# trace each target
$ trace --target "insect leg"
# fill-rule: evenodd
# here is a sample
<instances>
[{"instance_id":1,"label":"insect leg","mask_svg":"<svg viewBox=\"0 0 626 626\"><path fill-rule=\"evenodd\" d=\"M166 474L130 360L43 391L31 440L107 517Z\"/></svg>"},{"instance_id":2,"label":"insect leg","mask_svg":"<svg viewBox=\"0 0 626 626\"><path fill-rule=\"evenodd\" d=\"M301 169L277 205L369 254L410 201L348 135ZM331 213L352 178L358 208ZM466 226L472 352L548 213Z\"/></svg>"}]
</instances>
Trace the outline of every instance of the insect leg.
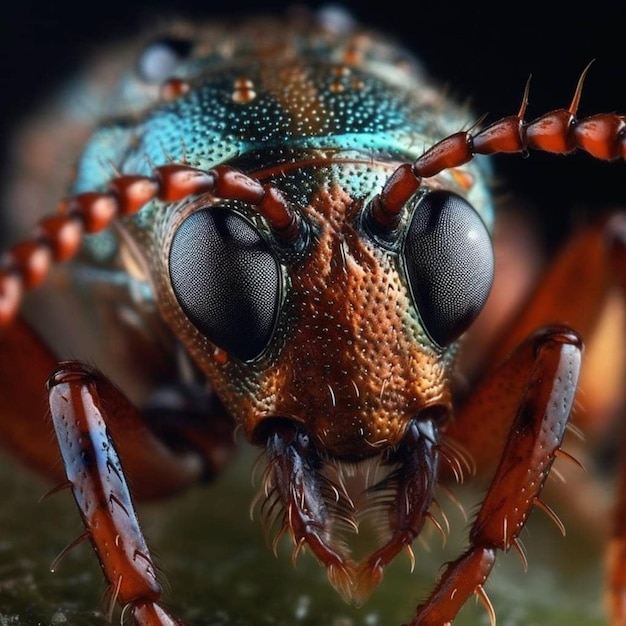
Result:
<instances>
[{"instance_id":1,"label":"insect leg","mask_svg":"<svg viewBox=\"0 0 626 626\"><path fill-rule=\"evenodd\" d=\"M570 240L551 265L532 296L512 327L505 332L496 352L488 357L496 362L504 357L530 333L546 324L558 320L566 323L579 332L586 344L597 323L611 286L616 284L616 275L611 251L621 236L623 242L626 231L626 214L618 214L597 220L581 230Z\"/></svg>"},{"instance_id":2,"label":"insect leg","mask_svg":"<svg viewBox=\"0 0 626 626\"><path fill-rule=\"evenodd\" d=\"M179 623L157 604L162 593L155 569L136 516L131 495L113 439L123 440L123 452L145 493L163 490L170 491L197 477L200 463L194 458L178 458L153 436L146 422L118 390L100 374L77 362L67 362L60 365L48 381L49 399L53 422L66 472L87 533L109 586L110 599L127 608L136 623L148 626L163 626Z\"/></svg>"},{"instance_id":3,"label":"insect leg","mask_svg":"<svg viewBox=\"0 0 626 626\"><path fill-rule=\"evenodd\" d=\"M5 449L27 465L58 482L66 480L65 473L59 461L58 449L55 443L52 425L49 420L44 419L47 409L46 405L45 382L58 363L58 359L26 322L18 316L8 327L0 329L0 441Z\"/></svg>"},{"instance_id":4,"label":"insect leg","mask_svg":"<svg viewBox=\"0 0 626 626\"><path fill-rule=\"evenodd\" d=\"M611 623L617 626L626 622L626 435L622 434L621 453L622 457L616 492L617 496L614 511L614 517L606 561L607 577L606 607ZM623 294L626 294L626 226L623 220L622 224L623 228L621 238L617 239L611 251L611 258L617 271L618 281ZM623 350L623 342L619 349Z\"/></svg>"},{"instance_id":5,"label":"insect leg","mask_svg":"<svg viewBox=\"0 0 626 626\"><path fill-rule=\"evenodd\" d=\"M575 452L576 458L588 456L594 440L603 440L611 424L626 407L623 387L624 363L624 327L623 307L626 294L626 219L623 212L599 220L581 230L564 248L513 325L497 343L498 349L488 356L488 360L498 362L522 336L533 328L552 320L566 320L580 332L586 343L586 349L574 422L583 429L586 441ZM607 558L607 609L615 625L626 620L626 605L623 600L626 589L626 445L622 444L621 482L617 487L613 520L597 497L599 489L592 475L582 473L571 465L562 468L566 476L571 466L577 474L558 490L556 496L566 498L570 508L577 504L576 516L596 532L611 535ZM471 416L478 413L478 407L491 394L496 393L495 378L491 376L480 382L472 396L467 399L450 428L449 435L461 441L480 466L488 466L498 449L497 442L503 440L506 422L498 420L490 420L489 428L474 428ZM594 353L600 323L605 325L604 336L608 338L608 344L602 344L600 363L588 364ZM511 367L505 363L501 367Z\"/></svg>"},{"instance_id":6,"label":"insect leg","mask_svg":"<svg viewBox=\"0 0 626 626\"><path fill-rule=\"evenodd\" d=\"M476 428L473 418L479 411L478 405L488 402L491 395L498 394L503 402L520 396L519 386L524 379L521 373L504 375L507 385L518 389L508 389L506 394L500 393L497 387L500 375L494 375L494 364L496 370L515 367L516 361L508 361L508 356L523 340L537 329L553 323L566 323L578 332L589 349L609 295L620 277L613 259L617 250L624 246L626 228L623 216L619 214L611 218L599 220L581 231L568 242L547 271L522 310L494 343L494 349L487 353L483 367L487 372L485 376L474 383L472 393L464 400L448 430L448 435L458 441L462 441L464 447L474 460L479 470L492 467L497 463L510 423L497 416L486 415L481 421L489 420L482 428ZM595 392L607 394L607 378L596 382L588 381L584 364L580 384L586 390L574 417L577 424L587 427L593 418L585 409L585 403ZM623 393L620 385L619 393Z\"/></svg>"},{"instance_id":7,"label":"insect leg","mask_svg":"<svg viewBox=\"0 0 626 626\"><path fill-rule=\"evenodd\" d=\"M428 599L419 606L411 626L439 626L451 621L473 593L477 593L486 604L493 625L496 616L482 588L494 564L497 550L508 551L515 543L535 505L543 507L539 497L555 456L559 450L568 420L577 385L580 366L582 345L579 337L566 327L549 327L531 337L511 356L511 361L518 365L509 371L525 367L525 372L522 398L516 404L516 411L498 467L470 532L470 548L457 560L449 564ZM499 395L495 392L474 417L479 424L484 415L502 413ZM507 394L507 379L500 374L499 379L501 394Z\"/></svg>"}]
</instances>

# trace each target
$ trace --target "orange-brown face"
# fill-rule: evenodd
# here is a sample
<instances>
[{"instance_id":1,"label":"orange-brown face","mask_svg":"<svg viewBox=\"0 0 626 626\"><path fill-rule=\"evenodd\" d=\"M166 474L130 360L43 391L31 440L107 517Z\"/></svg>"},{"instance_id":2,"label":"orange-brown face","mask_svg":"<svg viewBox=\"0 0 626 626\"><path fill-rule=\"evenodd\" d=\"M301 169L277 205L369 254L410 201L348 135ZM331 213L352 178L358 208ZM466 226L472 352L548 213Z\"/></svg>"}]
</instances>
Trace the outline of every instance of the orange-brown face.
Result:
<instances>
[{"instance_id":1,"label":"orange-brown face","mask_svg":"<svg viewBox=\"0 0 626 626\"><path fill-rule=\"evenodd\" d=\"M252 442L262 443L271 419L287 419L299 424L327 456L357 461L398 445L413 418L447 414L451 403L447 378L456 340L446 341L450 274L461 274L452 281L463 282L466 276L456 266L455 219L461 223L462 237L472 244L469 233L480 220L472 208L446 207L447 195L441 206L408 209L398 234L387 244L365 227L368 205L360 191L376 177L384 179L388 172L370 163L350 163L351 179L335 174L343 169L327 163L308 169L308 192L289 198L309 232L301 251L286 250L264 230L264 221L244 205L203 196L171 216L161 231L165 234L155 251L169 250L169 267L158 273L162 312L206 375L215 391ZM294 168L282 181L305 174ZM463 247L458 258L467 265ZM473 214L467 227L463 214ZM427 302L419 313L416 301ZM485 246L486 230L478 241ZM452 331L460 322L452 318ZM438 286L430 295L431 284Z\"/></svg>"},{"instance_id":2,"label":"orange-brown face","mask_svg":"<svg viewBox=\"0 0 626 626\"><path fill-rule=\"evenodd\" d=\"M357 230L355 221L361 208L337 183L315 195L305 213L317 223L318 233L309 253L302 263L290 268L289 279L294 305L293 324L287 341L275 360L259 376L260 394L272 400L261 413L247 398L229 398L237 414L244 416L244 428L251 434L265 416L288 417L300 422L328 453L341 458L367 456L399 441L411 418L427 406L437 403L447 405L448 399L441 355L430 347L411 312L410 295L400 273L397 256L377 247Z\"/></svg>"}]
</instances>

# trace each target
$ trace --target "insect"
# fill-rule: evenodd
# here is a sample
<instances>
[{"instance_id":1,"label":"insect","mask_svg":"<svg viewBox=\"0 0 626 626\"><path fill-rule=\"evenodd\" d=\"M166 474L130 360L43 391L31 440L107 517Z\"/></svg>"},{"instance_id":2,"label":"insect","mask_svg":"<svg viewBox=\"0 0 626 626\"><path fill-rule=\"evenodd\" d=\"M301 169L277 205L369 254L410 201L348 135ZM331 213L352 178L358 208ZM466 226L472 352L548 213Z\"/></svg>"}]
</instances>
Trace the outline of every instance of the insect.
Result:
<instances>
[{"instance_id":1,"label":"insect","mask_svg":"<svg viewBox=\"0 0 626 626\"><path fill-rule=\"evenodd\" d=\"M484 589L498 551L522 550L518 538L534 506L560 522L539 496L555 456L567 456L561 445L577 386L583 337L595 320L547 283L489 357L495 368L474 374L470 391L455 386L459 343L487 302L494 271L489 173L479 155L539 150L564 154L578 147L601 159L623 159L626 147L624 116L612 113L577 119L582 80L570 106L525 122L526 97L518 113L481 129L461 130L467 114L419 78L410 58L393 43L348 24L264 21L247 22L228 34L220 26L185 26L147 44L115 93L111 110L86 144L70 192L56 215L40 220L36 236L8 248L0 275L1 361L3 405L2 441L26 462L70 486L109 587L109 601L140 625L177 623L164 607L154 565L134 513L133 500L171 494L218 474L232 453L234 428L263 450L266 462L257 507L268 531L293 538L295 558L302 549L313 554L326 570L329 581L348 601L365 602L399 552L408 552L428 521L434 521L438 482L479 469L496 468L491 485L472 524L468 548L443 572L432 592L408 619L414 624L450 623L470 596L479 596L493 623L496 615ZM19 315L20 301L43 282L54 264L53 298L74 297L72 316L86 304L106 349L98 370L76 361L61 364ZM613 218L585 232L581 249L598 253L586 263L596 285L598 275L623 277L623 221ZM384 537L363 559L352 555L344 539L365 514L384 526ZM46 372L51 415L64 466L40 412L40 381L32 367ZM566 255L553 280L562 288L580 271ZM126 374L120 391L111 383L123 359ZM365 482L354 487L353 471Z\"/></svg>"}]
</instances>

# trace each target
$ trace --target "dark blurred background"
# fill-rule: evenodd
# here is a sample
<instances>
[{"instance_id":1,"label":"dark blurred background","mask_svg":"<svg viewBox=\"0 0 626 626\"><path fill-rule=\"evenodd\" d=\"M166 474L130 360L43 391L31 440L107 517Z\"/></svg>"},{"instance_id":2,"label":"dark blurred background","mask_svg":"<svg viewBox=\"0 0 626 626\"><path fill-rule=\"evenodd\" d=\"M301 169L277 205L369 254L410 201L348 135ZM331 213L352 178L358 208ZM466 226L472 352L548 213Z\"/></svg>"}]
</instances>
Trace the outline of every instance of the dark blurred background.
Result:
<instances>
[{"instance_id":1,"label":"dark blurred background","mask_svg":"<svg viewBox=\"0 0 626 626\"><path fill-rule=\"evenodd\" d=\"M360 20L394 34L421 58L428 70L462 100L470 99L477 114L489 113L489 120L517 111L526 80L532 73L530 117L569 103L579 75L590 59L596 59L588 76L580 110L582 116L600 111L626 110L626 74L623 7L606 3L585 4L583 12L565 3L514 3L502 8L484 7L472 1L454 5L448 2L364 4L353 0L342 4ZM0 44L0 87L2 95L0 126L4 140L10 128L50 90L79 66L89 51L123 35L132 35L162 15L176 13L207 16L234 15L260 11L281 12L294 3L274 0L261 3L242 0L226 4L191 0L184 2L117 0L83 4L22 1L13 2L3 11ZM594 207L626 200L626 170L622 163L607 167L583 155L567 159L535 154L524 162L514 157L499 158L496 166L508 182L508 189L519 199L529 200L550 227L551 236L557 237L565 225L562 210Z\"/></svg>"}]
</instances>

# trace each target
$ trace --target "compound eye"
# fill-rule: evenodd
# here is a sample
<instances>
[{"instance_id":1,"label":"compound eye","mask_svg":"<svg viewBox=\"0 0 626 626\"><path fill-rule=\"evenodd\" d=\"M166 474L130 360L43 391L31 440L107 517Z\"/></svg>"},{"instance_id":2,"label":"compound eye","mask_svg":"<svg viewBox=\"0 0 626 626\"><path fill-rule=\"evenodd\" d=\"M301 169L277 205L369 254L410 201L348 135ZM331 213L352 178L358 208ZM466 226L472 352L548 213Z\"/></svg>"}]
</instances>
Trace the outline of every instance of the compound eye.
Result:
<instances>
[{"instance_id":1,"label":"compound eye","mask_svg":"<svg viewBox=\"0 0 626 626\"><path fill-rule=\"evenodd\" d=\"M403 254L413 299L427 333L440 346L446 346L460 336L469 326L483 307L491 289L494 270L494 256L491 238L483 221L473 207L462 196L443 190L436 190L423 197L416 208L405 240Z\"/></svg>"},{"instance_id":2,"label":"compound eye","mask_svg":"<svg viewBox=\"0 0 626 626\"><path fill-rule=\"evenodd\" d=\"M141 78L148 83L160 83L172 77L180 62L188 57L191 52L193 45L191 41L183 38L161 38L150 43L145 47L138 60L137 65L137 70Z\"/></svg>"},{"instance_id":3,"label":"compound eye","mask_svg":"<svg viewBox=\"0 0 626 626\"><path fill-rule=\"evenodd\" d=\"M251 360L259 356L270 342L277 321L281 291L281 274L277 259L256 228L239 214L230 209L211 207L193 213L180 225L173 238L169 255L169 270L172 287L181 307L194 326L213 343L227 352L244 361Z\"/></svg>"}]
</instances>

